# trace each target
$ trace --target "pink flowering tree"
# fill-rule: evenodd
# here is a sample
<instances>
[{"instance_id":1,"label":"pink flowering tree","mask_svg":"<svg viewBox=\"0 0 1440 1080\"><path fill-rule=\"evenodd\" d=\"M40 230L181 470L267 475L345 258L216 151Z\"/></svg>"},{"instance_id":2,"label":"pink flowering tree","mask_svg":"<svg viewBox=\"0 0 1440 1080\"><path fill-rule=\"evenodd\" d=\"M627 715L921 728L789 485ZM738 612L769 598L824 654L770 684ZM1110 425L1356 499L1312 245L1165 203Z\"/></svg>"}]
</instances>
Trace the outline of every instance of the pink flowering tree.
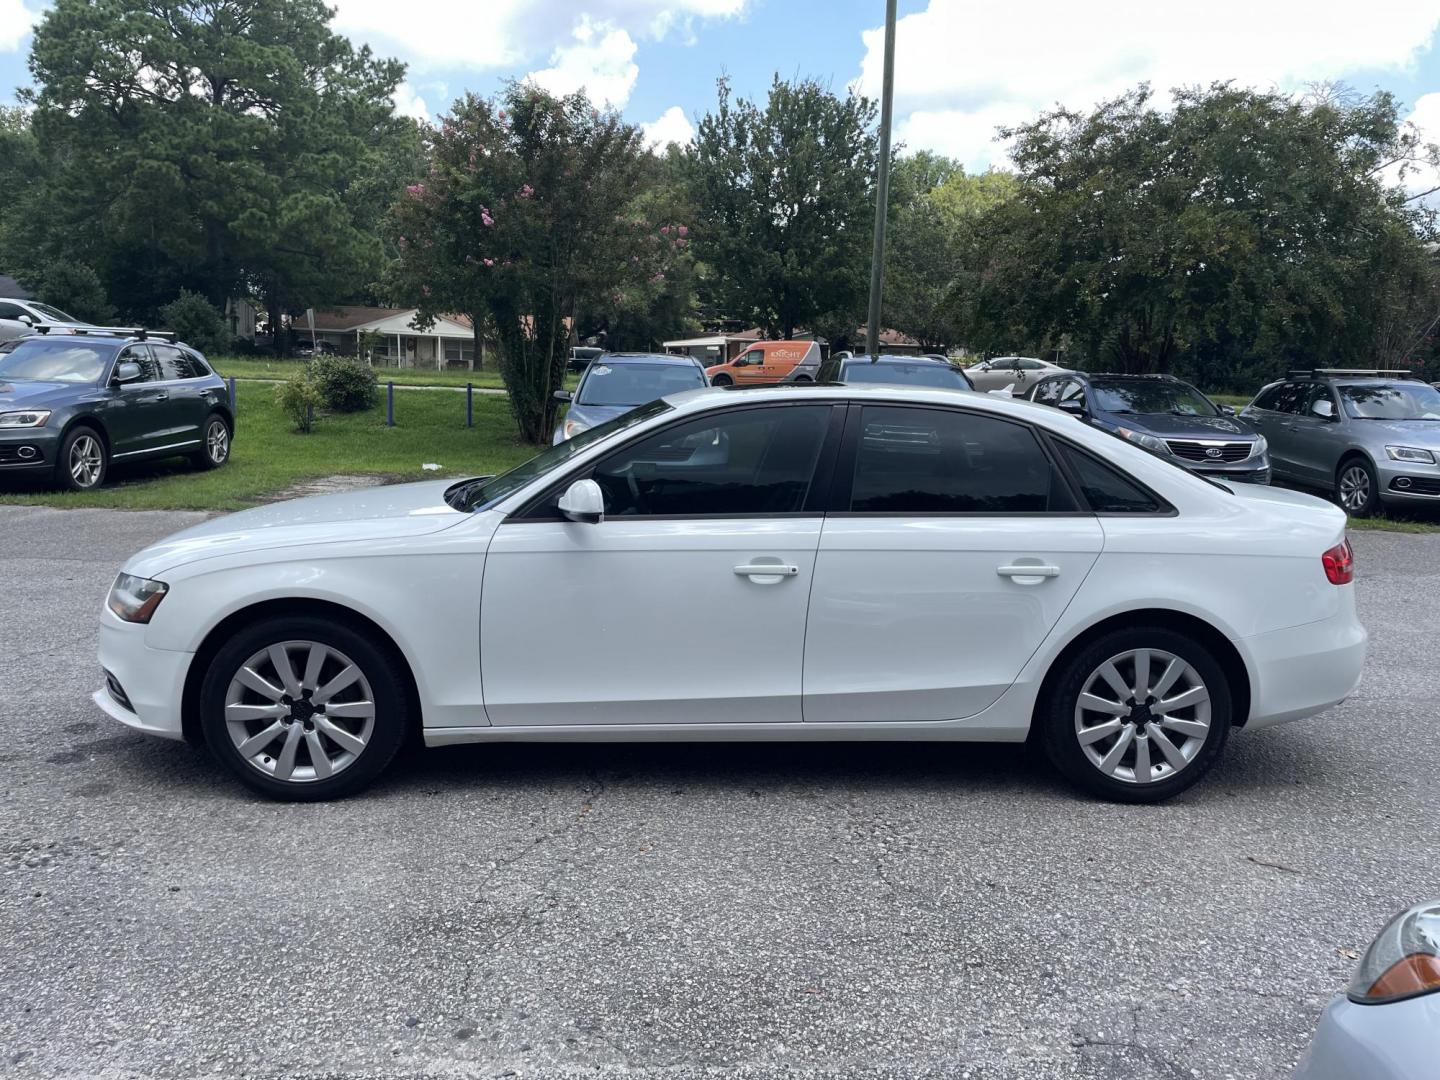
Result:
<instances>
[{"instance_id":1,"label":"pink flowering tree","mask_svg":"<svg viewBox=\"0 0 1440 1080\"><path fill-rule=\"evenodd\" d=\"M625 213L642 173L643 150L638 129L623 122L615 111L596 111L582 94L559 99L525 84L513 84L494 99L466 95L430 134L428 176L407 188L390 213L389 226L398 255L386 285L395 299L419 307L421 326L443 313L462 313L493 329L499 348L500 369L522 439L539 445L548 442L556 418L555 390L561 388L575 320L587 308L613 304L614 296L657 287L684 248L655 224Z\"/></svg>"}]
</instances>

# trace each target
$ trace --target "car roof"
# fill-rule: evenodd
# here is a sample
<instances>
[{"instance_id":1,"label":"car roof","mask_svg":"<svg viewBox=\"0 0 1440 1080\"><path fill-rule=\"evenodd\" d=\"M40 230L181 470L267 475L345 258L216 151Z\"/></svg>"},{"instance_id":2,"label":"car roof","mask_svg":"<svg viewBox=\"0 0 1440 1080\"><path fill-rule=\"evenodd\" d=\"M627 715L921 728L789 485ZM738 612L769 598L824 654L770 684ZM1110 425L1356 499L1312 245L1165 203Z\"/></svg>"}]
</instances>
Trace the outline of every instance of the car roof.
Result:
<instances>
[{"instance_id":1,"label":"car roof","mask_svg":"<svg viewBox=\"0 0 1440 1080\"><path fill-rule=\"evenodd\" d=\"M857 354L841 358L841 363L925 363L942 364L946 366L952 366L948 360L925 354L881 354L877 356L872 354Z\"/></svg>"},{"instance_id":2,"label":"car roof","mask_svg":"<svg viewBox=\"0 0 1440 1080\"><path fill-rule=\"evenodd\" d=\"M53 334L30 333L11 340L15 342L37 341L46 342L70 342L77 339L88 344L109 345L117 348L138 342L138 338L107 334L92 334L74 335L66 333Z\"/></svg>"},{"instance_id":3,"label":"car roof","mask_svg":"<svg viewBox=\"0 0 1440 1080\"><path fill-rule=\"evenodd\" d=\"M699 361L695 358L687 355L639 352L607 352L594 359L608 364L615 363L620 364L641 362L648 363L669 363L679 365L698 365Z\"/></svg>"},{"instance_id":4,"label":"car roof","mask_svg":"<svg viewBox=\"0 0 1440 1080\"><path fill-rule=\"evenodd\" d=\"M951 388L929 388L908 384L858 384L811 383L740 387L705 387L665 396L663 400L679 412L696 413L740 404L853 402L874 404L893 403L955 407L962 402L964 407L1036 421L1065 430L1075 423L1066 413L1022 399L992 394L957 394ZM1056 417L1067 422L1061 425Z\"/></svg>"}]
</instances>

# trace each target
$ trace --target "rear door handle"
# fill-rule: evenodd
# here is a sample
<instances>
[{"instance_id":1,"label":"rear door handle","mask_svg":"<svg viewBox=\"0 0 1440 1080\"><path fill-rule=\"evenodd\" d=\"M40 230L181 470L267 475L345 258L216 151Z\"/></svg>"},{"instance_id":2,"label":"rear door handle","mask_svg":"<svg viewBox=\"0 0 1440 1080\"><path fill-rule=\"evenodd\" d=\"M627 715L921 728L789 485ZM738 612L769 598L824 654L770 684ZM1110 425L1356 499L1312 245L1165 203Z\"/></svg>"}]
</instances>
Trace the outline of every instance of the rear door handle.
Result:
<instances>
[{"instance_id":1,"label":"rear door handle","mask_svg":"<svg viewBox=\"0 0 1440 1080\"><path fill-rule=\"evenodd\" d=\"M997 568L997 574L1009 577L1017 584L1028 585L1042 583L1045 579L1058 577L1061 571L1057 566L1043 565L1003 565Z\"/></svg>"}]
</instances>

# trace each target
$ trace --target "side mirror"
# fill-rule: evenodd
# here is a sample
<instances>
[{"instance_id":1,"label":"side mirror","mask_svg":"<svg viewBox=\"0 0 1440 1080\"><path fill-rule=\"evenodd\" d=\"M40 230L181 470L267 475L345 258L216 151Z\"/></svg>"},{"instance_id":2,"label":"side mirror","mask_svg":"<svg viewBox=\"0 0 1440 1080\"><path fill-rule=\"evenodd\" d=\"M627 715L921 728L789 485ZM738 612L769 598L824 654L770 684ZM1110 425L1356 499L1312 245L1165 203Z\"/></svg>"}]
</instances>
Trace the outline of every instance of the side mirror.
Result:
<instances>
[{"instance_id":1,"label":"side mirror","mask_svg":"<svg viewBox=\"0 0 1440 1080\"><path fill-rule=\"evenodd\" d=\"M566 402L572 401L573 397L572 392L563 389L554 391L553 396L555 400Z\"/></svg>"},{"instance_id":2,"label":"side mirror","mask_svg":"<svg viewBox=\"0 0 1440 1080\"><path fill-rule=\"evenodd\" d=\"M1088 414L1083 401L1077 398L1071 398L1057 403L1057 407L1061 410L1066 412L1079 419L1082 419Z\"/></svg>"},{"instance_id":3,"label":"side mirror","mask_svg":"<svg viewBox=\"0 0 1440 1080\"><path fill-rule=\"evenodd\" d=\"M1311 411L1316 416L1326 420L1330 420L1334 419L1334 410L1333 403L1327 399L1319 399L1312 404Z\"/></svg>"},{"instance_id":4,"label":"side mirror","mask_svg":"<svg viewBox=\"0 0 1440 1080\"><path fill-rule=\"evenodd\" d=\"M137 381L142 378L143 373L139 364L131 361L120 362L115 371L113 381L117 384L123 384Z\"/></svg>"},{"instance_id":5,"label":"side mirror","mask_svg":"<svg viewBox=\"0 0 1440 1080\"><path fill-rule=\"evenodd\" d=\"M35 321L33 317L27 314L21 314L17 316L17 320L29 327L33 328L35 324Z\"/></svg>"},{"instance_id":6,"label":"side mirror","mask_svg":"<svg viewBox=\"0 0 1440 1080\"><path fill-rule=\"evenodd\" d=\"M1232 416L1238 416L1238 410L1234 405L1219 405L1219 410L1223 415Z\"/></svg>"},{"instance_id":7,"label":"side mirror","mask_svg":"<svg viewBox=\"0 0 1440 1080\"><path fill-rule=\"evenodd\" d=\"M574 521L595 524L602 522L604 518L604 500L602 491L597 483L590 479L581 479L571 484L558 501L557 508L567 519Z\"/></svg>"}]
</instances>

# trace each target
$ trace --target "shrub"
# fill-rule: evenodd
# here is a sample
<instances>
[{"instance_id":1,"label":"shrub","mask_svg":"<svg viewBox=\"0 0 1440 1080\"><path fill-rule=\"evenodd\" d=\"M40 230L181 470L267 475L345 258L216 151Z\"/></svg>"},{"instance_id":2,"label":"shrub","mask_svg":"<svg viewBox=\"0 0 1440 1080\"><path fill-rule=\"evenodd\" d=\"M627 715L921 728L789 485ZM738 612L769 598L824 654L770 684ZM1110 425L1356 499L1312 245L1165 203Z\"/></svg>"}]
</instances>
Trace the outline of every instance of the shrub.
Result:
<instances>
[{"instance_id":1,"label":"shrub","mask_svg":"<svg viewBox=\"0 0 1440 1080\"><path fill-rule=\"evenodd\" d=\"M297 432L306 433L311 432L318 410L323 406L324 402L318 386L308 373L304 372L294 375L279 387L277 393L277 403L282 412L291 419Z\"/></svg>"},{"instance_id":2,"label":"shrub","mask_svg":"<svg viewBox=\"0 0 1440 1080\"><path fill-rule=\"evenodd\" d=\"M309 373L317 388L326 408L332 411L344 413L363 411L374 407L378 402L378 388L374 371L354 358L324 355L313 358L308 365Z\"/></svg>"},{"instance_id":3,"label":"shrub","mask_svg":"<svg viewBox=\"0 0 1440 1080\"><path fill-rule=\"evenodd\" d=\"M38 299L62 310L79 320L102 324L112 324L117 318L114 307L109 303L104 286L95 271L86 265L67 262L58 262L47 265L39 274L26 280L35 288Z\"/></svg>"},{"instance_id":4,"label":"shrub","mask_svg":"<svg viewBox=\"0 0 1440 1080\"><path fill-rule=\"evenodd\" d=\"M158 312L163 329L176 333L178 339L206 354L217 355L224 351L230 340L222 312L202 295L182 289L177 299L161 307Z\"/></svg>"}]
</instances>

